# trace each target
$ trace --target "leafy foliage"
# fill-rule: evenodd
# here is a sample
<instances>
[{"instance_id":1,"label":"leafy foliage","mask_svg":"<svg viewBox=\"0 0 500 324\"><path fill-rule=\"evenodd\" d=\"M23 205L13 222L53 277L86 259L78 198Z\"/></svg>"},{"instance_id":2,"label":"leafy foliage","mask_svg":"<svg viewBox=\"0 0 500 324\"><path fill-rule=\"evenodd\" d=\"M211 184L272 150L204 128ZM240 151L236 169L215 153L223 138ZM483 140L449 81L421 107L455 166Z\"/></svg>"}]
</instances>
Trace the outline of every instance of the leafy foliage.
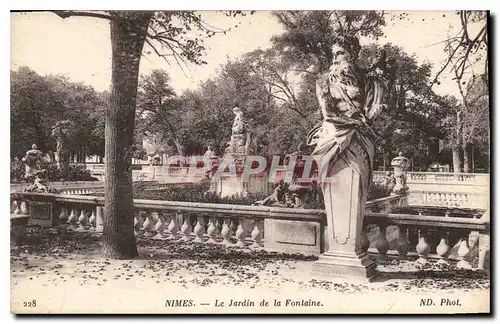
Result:
<instances>
[{"instance_id":1,"label":"leafy foliage","mask_svg":"<svg viewBox=\"0 0 500 324\"><path fill-rule=\"evenodd\" d=\"M250 194L246 195L237 194L230 196L222 197L214 192L207 192L210 185L209 183L203 183L191 184L180 187L161 190L150 190L146 184L135 183L133 188L134 192L134 199L148 199L155 200L178 201L184 201L210 203L242 205L251 205L256 201L264 199L267 196L263 194ZM387 196L387 190L382 186L377 184L372 186L368 199L369 200L380 198ZM317 201L308 201L304 208L311 209L320 209L324 208L324 204L321 198Z\"/></svg>"},{"instance_id":2,"label":"leafy foliage","mask_svg":"<svg viewBox=\"0 0 500 324\"><path fill-rule=\"evenodd\" d=\"M335 36L339 34L378 39L382 34L382 28L385 24L385 13L382 11L284 11L273 13L285 29L284 34L272 38L275 47L291 62L296 62L297 67L305 71L312 64L317 65L320 70L325 70L331 63L332 56L331 49Z\"/></svg>"},{"instance_id":3,"label":"leafy foliage","mask_svg":"<svg viewBox=\"0 0 500 324\"><path fill-rule=\"evenodd\" d=\"M55 152L55 140L51 134L53 126L58 122L64 120L70 120L74 124L69 141L69 147L71 154L83 150L88 154L104 154L103 114L106 104L102 94L97 93L93 88L79 83L70 82L66 78L58 76L41 76L28 68L22 66L17 72L11 71L11 130L11 156L22 156L29 147L35 142L43 152Z\"/></svg>"},{"instance_id":4,"label":"leafy foliage","mask_svg":"<svg viewBox=\"0 0 500 324\"><path fill-rule=\"evenodd\" d=\"M98 179L92 176L89 170L86 169L85 165L71 164L69 168L67 181L98 181ZM15 182L24 181L25 170L25 166L17 161L13 161L15 162L11 162L11 182ZM41 168L46 170L47 174L48 181L60 181L61 177L60 171L55 163L50 163L44 162L41 164Z\"/></svg>"}]
</instances>

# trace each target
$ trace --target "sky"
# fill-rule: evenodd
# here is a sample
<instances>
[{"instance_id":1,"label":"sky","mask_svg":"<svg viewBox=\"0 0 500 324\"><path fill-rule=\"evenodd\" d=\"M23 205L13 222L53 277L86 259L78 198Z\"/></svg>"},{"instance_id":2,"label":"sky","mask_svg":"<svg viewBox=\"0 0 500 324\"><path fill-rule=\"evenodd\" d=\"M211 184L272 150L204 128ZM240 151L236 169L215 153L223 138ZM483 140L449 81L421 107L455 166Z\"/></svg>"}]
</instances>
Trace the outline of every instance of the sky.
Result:
<instances>
[{"instance_id":1,"label":"sky","mask_svg":"<svg viewBox=\"0 0 500 324\"><path fill-rule=\"evenodd\" d=\"M63 20L53 13L43 12L34 13L11 13L11 69L16 70L22 66L27 66L41 75L54 74L66 75L72 81L85 83L100 91L109 89L111 77L111 46L109 34L109 24L106 20L83 17L73 17ZM219 13L206 11L202 13L205 20L212 25L224 29L241 22L238 27L234 28L225 35L217 35L205 41L206 53L203 59L209 63L203 66L189 65L189 70L179 68L175 63L169 64L153 53L144 55L141 61L140 74L146 74L154 68L164 69L170 73L174 89L179 93L186 89L194 89L203 81L215 75L220 65L245 53L258 48L264 49L271 46L270 38L283 32L282 28L269 11L259 11L245 17L229 18ZM389 21L384 29L384 37L378 42L383 43L389 42L402 47L410 55L415 54L419 62L429 61L434 64L434 74L441 67L446 57L443 50L444 44L440 43L446 38L449 32L458 31L459 23L458 17L452 12L432 11L412 11L407 21L393 23ZM457 85L449 78L445 78L435 90L441 94L458 95Z\"/></svg>"}]
</instances>

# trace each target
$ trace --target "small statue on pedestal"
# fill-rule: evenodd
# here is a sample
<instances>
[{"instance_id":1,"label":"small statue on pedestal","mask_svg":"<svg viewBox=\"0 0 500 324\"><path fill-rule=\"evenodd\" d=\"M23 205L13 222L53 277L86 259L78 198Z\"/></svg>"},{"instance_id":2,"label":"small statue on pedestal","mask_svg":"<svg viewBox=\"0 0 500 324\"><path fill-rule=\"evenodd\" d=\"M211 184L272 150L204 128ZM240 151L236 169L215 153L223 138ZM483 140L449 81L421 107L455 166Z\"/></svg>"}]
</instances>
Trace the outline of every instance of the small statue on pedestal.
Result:
<instances>
[{"instance_id":1,"label":"small statue on pedestal","mask_svg":"<svg viewBox=\"0 0 500 324\"><path fill-rule=\"evenodd\" d=\"M60 171L62 180L67 180L69 171L70 155L70 150L69 152L71 137L72 137L75 126L73 122L69 120L63 120L58 122L53 126L52 131L52 135L56 141L56 153L55 157L59 171Z\"/></svg>"},{"instance_id":2,"label":"small statue on pedestal","mask_svg":"<svg viewBox=\"0 0 500 324\"><path fill-rule=\"evenodd\" d=\"M410 164L408 158L404 157L402 152L400 152L398 157L394 158L391 162L391 165L394 169L394 186L392 190L392 195L402 194L406 193L409 189L406 183L406 173L408 168Z\"/></svg>"},{"instance_id":3,"label":"small statue on pedestal","mask_svg":"<svg viewBox=\"0 0 500 324\"><path fill-rule=\"evenodd\" d=\"M228 146L225 151L226 154L241 155L249 155L251 148L250 149L251 139L251 134L244 118L242 108L236 107L232 110L235 116L232 128L232 132L231 139L228 143Z\"/></svg>"},{"instance_id":4,"label":"small statue on pedestal","mask_svg":"<svg viewBox=\"0 0 500 324\"><path fill-rule=\"evenodd\" d=\"M36 174L41 170L41 163L43 160L43 154L38 148L36 144L33 144L30 150L28 150L22 160L25 164L25 177L26 181L32 183L35 179Z\"/></svg>"},{"instance_id":5,"label":"small statue on pedestal","mask_svg":"<svg viewBox=\"0 0 500 324\"><path fill-rule=\"evenodd\" d=\"M33 183L31 185L24 189L24 191L28 192L43 193L56 193L60 192L56 189L50 187L48 179L47 170L43 169L44 170L37 171L34 177Z\"/></svg>"},{"instance_id":6,"label":"small statue on pedestal","mask_svg":"<svg viewBox=\"0 0 500 324\"><path fill-rule=\"evenodd\" d=\"M283 180L282 180L278 183L277 183L275 188L272 194L264 199L265 200L257 201L253 204L257 205L270 206L283 206L285 202L285 184Z\"/></svg>"}]
</instances>

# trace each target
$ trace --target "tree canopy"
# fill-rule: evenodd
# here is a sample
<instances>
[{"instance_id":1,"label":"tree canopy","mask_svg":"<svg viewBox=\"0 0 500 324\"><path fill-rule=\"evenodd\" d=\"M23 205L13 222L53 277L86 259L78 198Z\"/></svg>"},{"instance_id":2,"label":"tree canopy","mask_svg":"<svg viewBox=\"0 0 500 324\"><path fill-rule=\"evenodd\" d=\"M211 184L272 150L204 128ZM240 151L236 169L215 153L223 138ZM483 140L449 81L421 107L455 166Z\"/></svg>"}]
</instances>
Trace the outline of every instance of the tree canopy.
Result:
<instances>
[{"instance_id":1,"label":"tree canopy","mask_svg":"<svg viewBox=\"0 0 500 324\"><path fill-rule=\"evenodd\" d=\"M70 82L67 78L60 76L42 76L26 67L22 67L17 71L11 71L11 130L11 156L21 156L33 144L37 144L40 149L46 153L50 153L56 150L54 137L52 135L52 127L58 122L64 120L74 121L74 128L69 139L70 151L75 152L82 151L90 155L95 154L104 155L104 134L103 113L107 104L106 95L95 91L92 87L79 83Z\"/></svg>"},{"instance_id":2,"label":"tree canopy","mask_svg":"<svg viewBox=\"0 0 500 324\"><path fill-rule=\"evenodd\" d=\"M487 77L484 72L467 79L466 73L473 63L481 59L486 60L487 36L487 17L484 12L457 12L457 18L462 23L460 33L447 40L444 49L451 55L443 68L433 75L433 64L429 62L420 63L415 56L392 44L382 42L383 26L397 18L384 11L280 11L272 13L284 28L284 32L273 37L271 48L251 51L220 66L216 76L201 83L196 89L175 93L167 70L156 69L139 77L135 126L135 145L139 147L143 136L155 136L161 140L161 149L169 154L201 154L211 145L220 155L231 135L232 108L239 105L243 110L253 135L256 152L260 154L280 154L294 151L314 124L320 120L319 109L315 93L315 81L317 73L328 66L331 59L330 46L336 34L353 35L364 40L358 61L359 66L368 67L381 48L396 60L396 85L390 109L384 111L375 127L380 136L375 162L377 167L387 167L391 158L401 151L413 161L414 167L424 169L432 162L450 163L446 154L443 161L442 141L447 150L464 143L468 152L475 150L475 155L487 155L489 147L489 101ZM44 151L55 151L55 144L49 130L58 121L67 119L77 122L71 142L73 150L83 150L88 154L104 154L104 119L111 93L98 93L90 87L56 76L41 76L26 68L22 68L17 72L11 72L12 129L22 129L22 132L13 132L11 139L11 154L20 155L34 142ZM177 62L182 66L190 62L196 64L205 64L203 39L228 31L209 26L197 12L154 12L150 18L143 55L157 54L169 61ZM455 71L463 89L463 98L437 95L430 85L438 83L440 74L447 68ZM102 13L106 19L118 19L118 12ZM244 12L224 12L228 15L244 15ZM57 12L64 17L75 12ZM457 112L463 115L457 124Z\"/></svg>"}]
</instances>

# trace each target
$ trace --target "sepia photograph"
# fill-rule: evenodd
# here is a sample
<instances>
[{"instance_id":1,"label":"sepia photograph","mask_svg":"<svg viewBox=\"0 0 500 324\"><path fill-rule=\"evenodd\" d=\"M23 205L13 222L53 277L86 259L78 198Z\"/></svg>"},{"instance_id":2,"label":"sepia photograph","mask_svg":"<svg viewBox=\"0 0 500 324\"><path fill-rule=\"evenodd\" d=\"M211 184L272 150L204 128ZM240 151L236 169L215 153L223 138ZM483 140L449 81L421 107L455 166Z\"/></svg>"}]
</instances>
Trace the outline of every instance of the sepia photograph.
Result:
<instances>
[{"instance_id":1,"label":"sepia photograph","mask_svg":"<svg viewBox=\"0 0 500 324\"><path fill-rule=\"evenodd\" d=\"M137 11L115 10L10 11L10 313L18 314L491 314L490 253L490 61L488 43L492 28L489 10L414 11L374 10L151 10Z\"/></svg>"}]
</instances>

